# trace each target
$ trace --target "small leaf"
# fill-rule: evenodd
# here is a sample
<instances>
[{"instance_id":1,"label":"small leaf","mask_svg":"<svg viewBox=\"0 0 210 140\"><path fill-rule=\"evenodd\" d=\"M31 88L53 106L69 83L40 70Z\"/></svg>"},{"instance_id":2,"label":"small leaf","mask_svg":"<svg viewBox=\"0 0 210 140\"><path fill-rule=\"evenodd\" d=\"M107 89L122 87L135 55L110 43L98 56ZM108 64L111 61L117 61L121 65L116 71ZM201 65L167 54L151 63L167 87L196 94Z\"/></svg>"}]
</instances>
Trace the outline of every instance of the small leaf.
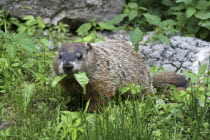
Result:
<instances>
[{"instance_id":1,"label":"small leaf","mask_svg":"<svg viewBox=\"0 0 210 140\"><path fill-rule=\"evenodd\" d=\"M38 23L38 26L43 29L44 29L46 25L45 24L42 19L42 17L37 17L36 19Z\"/></svg>"},{"instance_id":2,"label":"small leaf","mask_svg":"<svg viewBox=\"0 0 210 140\"><path fill-rule=\"evenodd\" d=\"M174 91L174 98L178 101L180 102L181 101L181 97L179 93L179 92Z\"/></svg>"},{"instance_id":3,"label":"small leaf","mask_svg":"<svg viewBox=\"0 0 210 140\"><path fill-rule=\"evenodd\" d=\"M19 42L20 47L21 47L27 51L27 52L32 53L35 49L35 42L27 38L23 39L22 38Z\"/></svg>"},{"instance_id":4,"label":"small leaf","mask_svg":"<svg viewBox=\"0 0 210 140\"><path fill-rule=\"evenodd\" d=\"M74 73L74 76L75 78L82 87L83 89L83 94L86 94L86 85L88 84L89 80L85 73L83 72L79 73Z\"/></svg>"},{"instance_id":5,"label":"small leaf","mask_svg":"<svg viewBox=\"0 0 210 140\"><path fill-rule=\"evenodd\" d=\"M128 7L135 9L139 8L138 7L137 3L128 3Z\"/></svg>"},{"instance_id":6,"label":"small leaf","mask_svg":"<svg viewBox=\"0 0 210 140\"><path fill-rule=\"evenodd\" d=\"M85 23L83 24L78 28L76 32L79 34L77 35L82 35L82 36L87 34L89 30L90 30L92 26L91 23Z\"/></svg>"},{"instance_id":7,"label":"small leaf","mask_svg":"<svg viewBox=\"0 0 210 140\"><path fill-rule=\"evenodd\" d=\"M28 58L26 63L22 65L24 66L22 67L31 68L35 63L36 65L37 61L36 59Z\"/></svg>"},{"instance_id":8,"label":"small leaf","mask_svg":"<svg viewBox=\"0 0 210 140\"><path fill-rule=\"evenodd\" d=\"M135 45L140 41L142 40L143 36L143 32L137 27L132 31L130 33L130 38L133 45Z\"/></svg>"},{"instance_id":9,"label":"small leaf","mask_svg":"<svg viewBox=\"0 0 210 140\"><path fill-rule=\"evenodd\" d=\"M34 16L27 15L29 16L24 16L23 19L26 20L35 20Z\"/></svg>"},{"instance_id":10,"label":"small leaf","mask_svg":"<svg viewBox=\"0 0 210 140\"><path fill-rule=\"evenodd\" d=\"M199 25L206 28L210 30L210 21L208 20L201 20L199 23Z\"/></svg>"},{"instance_id":11,"label":"small leaf","mask_svg":"<svg viewBox=\"0 0 210 140\"><path fill-rule=\"evenodd\" d=\"M118 24L123 21L126 16L129 16L126 14L121 14L117 16L112 19L113 20L108 21L108 23L113 24Z\"/></svg>"},{"instance_id":12,"label":"small leaf","mask_svg":"<svg viewBox=\"0 0 210 140\"><path fill-rule=\"evenodd\" d=\"M85 114L88 110L88 109L90 102L90 98L86 104L84 112Z\"/></svg>"},{"instance_id":13,"label":"small leaf","mask_svg":"<svg viewBox=\"0 0 210 140\"><path fill-rule=\"evenodd\" d=\"M20 65L20 63L14 63L10 66L15 67L16 67Z\"/></svg>"},{"instance_id":14,"label":"small leaf","mask_svg":"<svg viewBox=\"0 0 210 140\"><path fill-rule=\"evenodd\" d=\"M104 22L101 22L97 24L103 29L110 30L116 29L114 28L116 27L112 24L109 24Z\"/></svg>"},{"instance_id":15,"label":"small leaf","mask_svg":"<svg viewBox=\"0 0 210 140\"><path fill-rule=\"evenodd\" d=\"M5 69L9 68L10 65L10 61L4 58L0 58L0 71L2 68Z\"/></svg>"},{"instance_id":16,"label":"small leaf","mask_svg":"<svg viewBox=\"0 0 210 140\"><path fill-rule=\"evenodd\" d=\"M9 55L11 58L15 58L15 56L17 52L17 46L13 44L8 44L10 45L6 46L5 45L6 51Z\"/></svg>"},{"instance_id":17,"label":"small leaf","mask_svg":"<svg viewBox=\"0 0 210 140\"><path fill-rule=\"evenodd\" d=\"M193 1L191 0L176 0L176 3L182 3L182 2L186 4L189 4Z\"/></svg>"},{"instance_id":18,"label":"small leaf","mask_svg":"<svg viewBox=\"0 0 210 140\"><path fill-rule=\"evenodd\" d=\"M196 10L197 9L192 8L188 8L186 12L187 18L189 18L193 15L195 14Z\"/></svg>"},{"instance_id":19,"label":"small leaf","mask_svg":"<svg viewBox=\"0 0 210 140\"><path fill-rule=\"evenodd\" d=\"M173 2L170 0L162 0L161 3L169 7L172 7L173 6Z\"/></svg>"},{"instance_id":20,"label":"small leaf","mask_svg":"<svg viewBox=\"0 0 210 140\"><path fill-rule=\"evenodd\" d=\"M170 42L170 38L169 38L166 36L162 34L160 34L159 33L158 38L161 42L169 44Z\"/></svg>"},{"instance_id":21,"label":"small leaf","mask_svg":"<svg viewBox=\"0 0 210 140\"><path fill-rule=\"evenodd\" d=\"M88 36L83 38L83 42L89 42L94 38L90 35Z\"/></svg>"},{"instance_id":22,"label":"small leaf","mask_svg":"<svg viewBox=\"0 0 210 140\"><path fill-rule=\"evenodd\" d=\"M28 26L32 26L38 23L38 21L36 20L30 20L26 22L25 25Z\"/></svg>"},{"instance_id":23,"label":"small leaf","mask_svg":"<svg viewBox=\"0 0 210 140\"><path fill-rule=\"evenodd\" d=\"M145 17L147 22L153 25L159 26L161 22L161 19L158 17L157 16L146 13L147 14L144 14Z\"/></svg>"},{"instance_id":24,"label":"small leaf","mask_svg":"<svg viewBox=\"0 0 210 140\"><path fill-rule=\"evenodd\" d=\"M198 71L198 75L199 77L203 75L207 69L208 64L207 66L207 64L204 64L200 66Z\"/></svg>"},{"instance_id":25,"label":"small leaf","mask_svg":"<svg viewBox=\"0 0 210 140\"><path fill-rule=\"evenodd\" d=\"M121 95L122 94L123 94L130 90L130 88L128 87L124 87L119 89Z\"/></svg>"},{"instance_id":26,"label":"small leaf","mask_svg":"<svg viewBox=\"0 0 210 140\"><path fill-rule=\"evenodd\" d=\"M131 10L131 11L128 16L129 17L129 21L133 20L134 18L138 16L138 11L134 10Z\"/></svg>"},{"instance_id":27,"label":"small leaf","mask_svg":"<svg viewBox=\"0 0 210 140\"><path fill-rule=\"evenodd\" d=\"M21 26L17 29L18 33L24 33L26 31L27 27L25 26Z\"/></svg>"},{"instance_id":28,"label":"small leaf","mask_svg":"<svg viewBox=\"0 0 210 140\"><path fill-rule=\"evenodd\" d=\"M52 45L51 44L49 40L45 39L41 39L40 41L43 45L48 46Z\"/></svg>"},{"instance_id":29,"label":"small leaf","mask_svg":"<svg viewBox=\"0 0 210 140\"><path fill-rule=\"evenodd\" d=\"M55 87L58 83L59 82L68 75L59 75L61 76L57 76L53 79L52 86L53 87Z\"/></svg>"},{"instance_id":30,"label":"small leaf","mask_svg":"<svg viewBox=\"0 0 210 140\"><path fill-rule=\"evenodd\" d=\"M197 12L195 15L195 17L196 17L203 20L208 19L210 18L210 12L205 11L207 12L203 11L199 11L201 12Z\"/></svg>"},{"instance_id":31,"label":"small leaf","mask_svg":"<svg viewBox=\"0 0 210 140\"><path fill-rule=\"evenodd\" d=\"M186 73L186 77L187 75L190 79L190 81L192 84L198 82L199 80L198 76L196 74L192 73Z\"/></svg>"}]
</instances>

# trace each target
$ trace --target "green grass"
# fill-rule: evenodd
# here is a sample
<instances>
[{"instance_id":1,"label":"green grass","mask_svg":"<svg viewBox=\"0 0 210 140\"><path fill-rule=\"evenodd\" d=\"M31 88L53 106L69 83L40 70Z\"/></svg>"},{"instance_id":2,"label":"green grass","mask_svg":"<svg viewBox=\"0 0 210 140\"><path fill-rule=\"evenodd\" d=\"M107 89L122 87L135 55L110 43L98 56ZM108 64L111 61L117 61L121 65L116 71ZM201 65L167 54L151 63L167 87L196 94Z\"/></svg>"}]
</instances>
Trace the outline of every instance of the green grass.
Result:
<instances>
[{"instance_id":1,"label":"green grass","mask_svg":"<svg viewBox=\"0 0 210 140\"><path fill-rule=\"evenodd\" d=\"M147 140L154 139L200 139L207 139L210 134L209 124L210 122L209 99L205 98L203 104L199 103L202 101L198 95L199 94L203 95L207 92L196 90L178 93L182 96L181 101L177 101L172 93L168 95L158 95L156 99L146 95L144 99L131 99L117 102L113 100L109 102L109 105L103 108L102 112L90 114L81 111L75 112L71 112L66 109L65 100L60 94L51 93L56 91L62 93L57 89L52 89L48 90L47 95L40 94L34 91L36 88L33 84L29 84L25 88L22 95L15 94L12 98L6 95L1 97L1 109L2 113L1 117L2 121L9 121L11 124L7 130L0 130L2 140L3 139L49 139L94 139L100 140L109 139L117 140L130 139L143 139ZM181 95L185 93L184 97Z\"/></svg>"}]
</instances>

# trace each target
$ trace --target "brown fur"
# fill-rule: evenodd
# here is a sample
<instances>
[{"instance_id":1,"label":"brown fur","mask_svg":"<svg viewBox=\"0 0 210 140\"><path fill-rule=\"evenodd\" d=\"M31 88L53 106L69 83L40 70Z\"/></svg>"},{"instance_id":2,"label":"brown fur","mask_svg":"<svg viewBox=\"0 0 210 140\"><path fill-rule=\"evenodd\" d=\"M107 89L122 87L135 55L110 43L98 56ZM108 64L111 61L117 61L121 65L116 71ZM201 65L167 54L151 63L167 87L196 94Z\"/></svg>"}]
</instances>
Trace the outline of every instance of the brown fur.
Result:
<instances>
[{"instance_id":1,"label":"brown fur","mask_svg":"<svg viewBox=\"0 0 210 140\"><path fill-rule=\"evenodd\" d=\"M68 60L63 58L61 59L59 55L68 52L68 54L64 54L68 57L73 59L67 61L75 66L72 68L76 70L69 70L72 72L66 71L71 74L75 72L85 72L90 81L87 86L87 92L85 95L85 100L87 101L90 99L89 111L92 112L95 110L97 105L102 106L100 105L106 104L109 99L114 96L118 90L128 84L133 83L138 84L142 86L142 92L145 93L147 92L151 94L155 94L152 87L152 79L145 63L142 57L137 53L134 50L130 45L124 42L112 41L107 42L95 43L91 44L92 48L85 43L77 43L63 44L59 50L59 54L56 56L54 60L54 70L57 75L59 75L66 72L61 71L64 64L60 65ZM82 94L82 89L76 81L73 76L64 78L60 83L72 96L76 96L78 94ZM171 80L170 84L174 84L174 80L178 83L180 79L171 79L168 76L165 81L163 76L161 82L158 82L158 76L154 76L154 84L161 85L160 83L164 83L168 83L167 80ZM80 56L79 53L74 52L82 52L82 59L76 57L77 55Z\"/></svg>"}]
</instances>

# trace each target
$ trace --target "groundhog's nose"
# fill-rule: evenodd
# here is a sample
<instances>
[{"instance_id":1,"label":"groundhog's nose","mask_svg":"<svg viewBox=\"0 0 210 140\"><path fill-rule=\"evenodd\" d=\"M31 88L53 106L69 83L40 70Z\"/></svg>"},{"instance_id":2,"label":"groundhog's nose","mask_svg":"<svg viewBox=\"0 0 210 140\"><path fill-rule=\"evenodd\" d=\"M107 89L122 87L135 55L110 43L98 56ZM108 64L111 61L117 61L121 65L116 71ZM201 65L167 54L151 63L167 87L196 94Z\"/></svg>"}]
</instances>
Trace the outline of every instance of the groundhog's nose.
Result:
<instances>
[{"instance_id":1,"label":"groundhog's nose","mask_svg":"<svg viewBox=\"0 0 210 140\"><path fill-rule=\"evenodd\" d=\"M74 66L72 65L74 64L68 63L64 63L63 66L64 73L68 74L72 74Z\"/></svg>"}]
</instances>

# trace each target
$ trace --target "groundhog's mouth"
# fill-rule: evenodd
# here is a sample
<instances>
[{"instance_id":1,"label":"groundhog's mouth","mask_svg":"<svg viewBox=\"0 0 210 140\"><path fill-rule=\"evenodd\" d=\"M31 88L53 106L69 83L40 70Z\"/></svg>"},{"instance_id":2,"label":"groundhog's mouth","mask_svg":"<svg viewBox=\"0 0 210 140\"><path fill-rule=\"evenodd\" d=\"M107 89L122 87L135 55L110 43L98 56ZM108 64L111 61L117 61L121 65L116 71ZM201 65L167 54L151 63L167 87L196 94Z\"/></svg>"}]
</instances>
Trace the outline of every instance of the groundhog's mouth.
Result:
<instances>
[{"instance_id":1,"label":"groundhog's mouth","mask_svg":"<svg viewBox=\"0 0 210 140\"><path fill-rule=\"evenodd\" d=\"M71 75L75 72L70 68L66 68L63 70L65 74L70 75Z\"/></svg>"},{"instance_id":2,"label":"groundhog's mouth","mask_svg":"<svg viewBox=\"0 0 210 140\"><path fill-rule=\"evenodd\" d=\"M64 73L68 75L73 75L75 73L80 72L78 70L66 69L64 69Z\"/></svg>"}]
</instances>

